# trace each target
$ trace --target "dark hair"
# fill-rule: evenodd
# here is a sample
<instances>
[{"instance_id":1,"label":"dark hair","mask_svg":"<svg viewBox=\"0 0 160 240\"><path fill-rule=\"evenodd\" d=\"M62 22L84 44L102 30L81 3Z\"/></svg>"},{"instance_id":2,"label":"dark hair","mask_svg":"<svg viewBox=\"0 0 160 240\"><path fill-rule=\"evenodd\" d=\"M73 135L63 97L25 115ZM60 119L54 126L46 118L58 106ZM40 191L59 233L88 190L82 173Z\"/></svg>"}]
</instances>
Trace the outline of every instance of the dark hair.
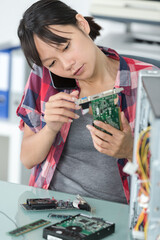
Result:
<instances>
[{"instance_id":1,"label":"dark hair","mask_svg":"<svg viewBox=\"0 0 160 240\"><path fill-rule=\"evenodd\" d=\"M20 22L18 29L18 36L20 40L22 49L29 65L32 69L32 64L35 63L39 66L43 66L41 61L34 42L33 35L36 34L39 38L48 43L54 43L59 44L67 42L69 39L58 35L50 31L48 25L65 25L69 24L72 25L77 26L77 22L76 17L77 11L73 9L64 3L58 0L40 0L35 3L28 8L23 15L23 17ZM90 26L90 36L93 41L98 35L99 37L101 28L98 24L95 23L92 17L84 17L88 22Z\"/></svg>"}]
</instances>

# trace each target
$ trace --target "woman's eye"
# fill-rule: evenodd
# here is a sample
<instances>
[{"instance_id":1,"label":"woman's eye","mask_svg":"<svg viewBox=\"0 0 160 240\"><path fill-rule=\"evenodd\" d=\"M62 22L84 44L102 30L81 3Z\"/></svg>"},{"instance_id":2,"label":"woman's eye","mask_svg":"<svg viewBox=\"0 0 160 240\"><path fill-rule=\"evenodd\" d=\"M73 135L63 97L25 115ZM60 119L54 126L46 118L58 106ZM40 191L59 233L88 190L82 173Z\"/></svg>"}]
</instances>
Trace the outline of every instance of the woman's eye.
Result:
<instances>
[{"instance_id":1,"label":"woman's eye","mask_svg":"<svg viewBox=\"0 0 160 240\"><path fill-rule=\"evenodd\" d=\"M54 65L55 61L51 61L53 62L49 65L49 69L50 68Z\"/></svg>"},{"instance_id":2,"label":"woman's eye","mask_svg":"<svg viewBox=\"0 0 160 240\"><path fill-rule=\"evenodd\" d=\"M70 44L70 42L69 42L64 49L65 50L67 50Z\"/></svg>"}]
</instances>

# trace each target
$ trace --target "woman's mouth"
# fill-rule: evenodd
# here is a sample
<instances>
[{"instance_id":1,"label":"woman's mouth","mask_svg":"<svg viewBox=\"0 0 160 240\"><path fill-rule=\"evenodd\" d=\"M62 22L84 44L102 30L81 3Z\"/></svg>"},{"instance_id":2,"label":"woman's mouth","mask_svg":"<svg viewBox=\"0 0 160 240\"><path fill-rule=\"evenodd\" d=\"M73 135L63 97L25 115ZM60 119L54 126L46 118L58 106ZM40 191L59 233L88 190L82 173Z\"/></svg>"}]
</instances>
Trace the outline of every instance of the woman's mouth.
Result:
<instances>
[{"instance_id":1,"label":"woman's mouth","mask_svg":"<svg viewBox=\"0 0 160 240\"><path fill-rule=\"evenodd\" d=\"M84 63L81 67L74 72L74 76L78 76L82 74L84 70Z\"/></svg>"}]
</instances>

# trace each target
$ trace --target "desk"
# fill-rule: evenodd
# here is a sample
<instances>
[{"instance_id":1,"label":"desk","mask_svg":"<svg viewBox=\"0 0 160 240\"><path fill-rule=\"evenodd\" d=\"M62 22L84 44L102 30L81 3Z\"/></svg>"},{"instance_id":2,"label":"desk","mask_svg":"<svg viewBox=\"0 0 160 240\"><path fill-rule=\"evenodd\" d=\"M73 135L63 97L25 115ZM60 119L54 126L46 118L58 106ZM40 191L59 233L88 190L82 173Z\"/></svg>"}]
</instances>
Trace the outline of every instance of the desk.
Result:
<instances>
[{"instance_id":1,"label":"desk","mask_svg":"<svg viewBox=\"0 0 160 240\"><path fill-rule=\"evenodd\" d=\"M61 193L48 190L40 189L23 185L22 185L0 181L0 210L6 214L20 227L40 219L50 220L51 224L61 220L48 218L48 214L52 211L46 210L48 211L31 212L23 209L20 204L25 203L27 198L35 198L46 197L51 198L53 197L58 200L69 200L73 201L75 199L75 195ZM106 221L115 222L115 233L103 239L110 240L130 240L129 233L128 224L129 206L127 205L109 202L85 197L85 198L91 206L96 208L95 216L99 217L103 217ZM42 240L42 233L43 227L40 228L25 234L21 236L13 238L6 233L16 228L14 223L5 216L0 212L0 239L5 240L17 239L18 240ZM54 213L71 214L76 215L74 214L83 213L88 215L92 214L82 210L58 211L54 210Z\"/></svg>"}]
</instances>

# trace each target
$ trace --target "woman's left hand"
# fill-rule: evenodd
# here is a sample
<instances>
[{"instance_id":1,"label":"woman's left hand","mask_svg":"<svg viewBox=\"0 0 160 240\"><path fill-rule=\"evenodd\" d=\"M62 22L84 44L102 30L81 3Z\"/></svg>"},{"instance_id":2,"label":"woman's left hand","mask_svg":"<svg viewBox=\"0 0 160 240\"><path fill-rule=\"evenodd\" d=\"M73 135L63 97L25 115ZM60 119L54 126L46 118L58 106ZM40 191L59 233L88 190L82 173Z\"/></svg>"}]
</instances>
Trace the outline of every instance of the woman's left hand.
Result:
<instances>
[{"instance_id":1,"label":"woman's left hand","mask_svg":"<svg viewBox=\"0 0 160 240\"><path fill-rule=\"evenodd\" d=\"M131 129L127 120L125 117L123 112L121 112L121 116L122 130L119 130L115 128L110 125L100 121L94 121L94 124L112 134L112 135L107 134L100 130L99 130L93 126L89 125L86 126L89 131L90 131L92 138L94 146L98 151L104 154L117 158L125 158L129 160L130 161L132 161L133 147L133 138L132 134Z\"/></svg>"}]
</instances>

